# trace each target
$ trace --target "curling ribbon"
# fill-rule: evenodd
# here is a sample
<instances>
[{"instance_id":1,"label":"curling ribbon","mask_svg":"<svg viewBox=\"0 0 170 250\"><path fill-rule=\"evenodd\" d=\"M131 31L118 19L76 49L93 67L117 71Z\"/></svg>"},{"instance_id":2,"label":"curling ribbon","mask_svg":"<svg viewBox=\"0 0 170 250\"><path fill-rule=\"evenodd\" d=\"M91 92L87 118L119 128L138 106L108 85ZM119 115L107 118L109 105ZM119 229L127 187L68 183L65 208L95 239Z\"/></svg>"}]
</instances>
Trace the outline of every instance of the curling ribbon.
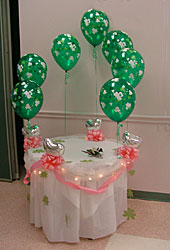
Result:
<instances>
[{"instance_id":1,"label":"curling ribbon","mask_svg":"<svg viewBox=\"0 0 170 250\"><path fill-rule=\"evenodd\" d=\"M69 77L69 72L67 71L65 71L65 84L66 86L69 82L70 76Z\"/></svg>"}]
</instances>

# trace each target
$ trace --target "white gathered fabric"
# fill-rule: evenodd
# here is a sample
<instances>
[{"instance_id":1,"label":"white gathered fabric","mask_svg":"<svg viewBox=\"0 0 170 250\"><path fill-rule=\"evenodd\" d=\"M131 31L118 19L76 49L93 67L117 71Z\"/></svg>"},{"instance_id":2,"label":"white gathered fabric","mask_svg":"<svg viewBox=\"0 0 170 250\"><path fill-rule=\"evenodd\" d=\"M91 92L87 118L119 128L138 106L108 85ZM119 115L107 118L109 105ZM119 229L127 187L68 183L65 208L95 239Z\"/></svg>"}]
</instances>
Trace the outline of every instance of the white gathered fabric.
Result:
<instances>
[{"instance_id":1,"label":"white gathered fabric","mask_svg":"<svg viewBox=\"0 0 170 250\"><path fill-rule=\"evenodd\" d=\"M79 190L73 189L59 182L52 171L46 171L48 174L47 178L43 178L37 173L44 170L41 167L36 173L32 173L31 177L30 196L30 222L36 225L34 227L42 227L45 234L49 241L54 242L60 242L64 241L73 243L78 242L80 237L96 239L111 234L116 231L118 225L125 221L125 217L123 217L123 213L127 208L127 174L126 170L122 173L120 177L110 185L104 193L91 195ZM80 185L95 189L101 186L104 181L115 171L120 168L121 160L118 160L113 149L118 147L116 143L111 140L107 140L100 142L86 141L84 137L63 137L58 139L62 139L65 146L65 152L64 157L65 161L72 161L72 163L64 164L65 172L63 176L64 180L73 182ZM25 155L25 166L29 171L29 169L33 163L41 158L42 153L33 153L34 149L30 149ZM103 159L98 159L94 157L91 157L80 151L92 148L93 147L102 147L104 151ZM43 199L44 195L48 197L48 205L44 204ZM95 162L81 162L79 161L92 159ZM74 180L75 175L79 177L78 181ZM99 173L103 175L103 179L98 177ZM93 179L90 181L88 180L89 176Z\"/></svg>"}]
</instances>

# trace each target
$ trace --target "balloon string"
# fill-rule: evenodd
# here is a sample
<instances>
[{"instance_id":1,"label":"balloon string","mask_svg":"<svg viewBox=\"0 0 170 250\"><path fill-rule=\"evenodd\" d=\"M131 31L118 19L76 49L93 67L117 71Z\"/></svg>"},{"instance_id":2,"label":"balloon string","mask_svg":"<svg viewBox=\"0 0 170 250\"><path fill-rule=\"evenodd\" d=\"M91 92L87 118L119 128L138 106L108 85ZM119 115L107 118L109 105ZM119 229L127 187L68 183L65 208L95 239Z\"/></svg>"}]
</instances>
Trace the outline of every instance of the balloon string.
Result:
<instances>
[{"instance_id":1,"label":"balloon string","mask_svg":"<svg viewBox=\"0 0 170 250\"><path fill-rule=\"evenodd\" d=\"M117 138L117 146L120 140L120 128L124 126L118 122L117 125L117 134L116 132Z\"/></svg>"},{"instance_id":2,"label":"balloon string","mask_svg":"<svg viewBox=\"0 0 170 250\"><path fill-rule=\"evenodd\" d=\"M128 132L128 120L126 123L126 129Z\"/></svg>"},{"instance_id":3,"label":"balloon string","mask_svg":"<svg viewBox=\"0 0 170 250\"><path fill-rule=\"evenodd\" d=\"M66 85L65 83L65 87L64 100L64 133L66 137Z\"/></svg>"},{"instance_id":4,"label":"balloon string","mask_svg":"<svg viewBox=\"0 0 170 250\"><path fill-rule=\"evenodd\" d=\"M66 92L66 85L68 84L69 80L69 72L65 71L65 83L64 98L64 133L66 137L66 129L67 123L66 125L67 114L66 110L67 106L66 108L67 101Z\"/></svg>"},{"instance_id":5,"label":"balloon string","mask_svg":"<svg viewBox=\"0 0 170 250\"><path fill-rule=\"evenodd\" d=\"M98 101L97 103L98 95L98 90L97 75L97 63L96 65L97 53L96 48L94 45L93 52L94 63L95 71L95 75L96 89L96 118L98 114Z\"/></svg>"}]
</instances>

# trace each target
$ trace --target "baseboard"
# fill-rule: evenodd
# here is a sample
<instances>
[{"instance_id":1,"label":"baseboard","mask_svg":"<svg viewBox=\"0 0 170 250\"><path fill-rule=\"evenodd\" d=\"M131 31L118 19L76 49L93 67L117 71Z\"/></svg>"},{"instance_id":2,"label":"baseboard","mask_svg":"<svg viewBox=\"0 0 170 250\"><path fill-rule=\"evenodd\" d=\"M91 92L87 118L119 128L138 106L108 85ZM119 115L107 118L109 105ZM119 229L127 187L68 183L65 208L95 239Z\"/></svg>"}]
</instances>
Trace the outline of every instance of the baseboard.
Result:
<instances>
[{"instance_id":1,"label":"baseboard","mask_svg":"<svg viewBox=\"0 0 170 250\"><path fill-rule=\"evenodd\" d=\"M134 197L132 198L135 199L148 200L153 201L168 202L170 202L170 194L165 193L151 192L144 191L132 190L133 192Z\"/></svg>"}]
</instances>

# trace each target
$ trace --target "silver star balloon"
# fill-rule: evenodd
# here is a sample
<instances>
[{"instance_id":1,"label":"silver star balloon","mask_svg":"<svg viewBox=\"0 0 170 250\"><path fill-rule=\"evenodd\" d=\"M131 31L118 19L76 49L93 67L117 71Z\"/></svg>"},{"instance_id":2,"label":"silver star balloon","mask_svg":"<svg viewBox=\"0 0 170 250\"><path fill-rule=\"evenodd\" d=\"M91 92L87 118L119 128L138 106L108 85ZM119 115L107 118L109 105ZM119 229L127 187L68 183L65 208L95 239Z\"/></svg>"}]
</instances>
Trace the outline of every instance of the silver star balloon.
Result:
<instances>
[{"instance_id":1,"label":"silver star balloon","mask_svg":"<svg viewBox=\"0 0 170 250\"><path fill-rule=\"evenodd\" d=\"M86 121L85 125L88 130L93 129L100 129L102 120L98 118L94 119L90 119Z\"/></svg>"},{"instance_id":2,"label":"silver star balloon","mask_svg":"<svg viewBox=\"0 0 170 250\"><path fill-rule=\"evenodd\" d=\"M63 144L59 143L55 143L49 138L45 138L43 141L43 143L44 149L47 154L51 154L55 156L62 156L64 154L65 148Z\"/></svg>"},{"instance_id":3,"label":"silver star balloon","mask_svg":"<svg viewBox=\"0 0 170 250\"><path fill-rule=\"evenodd\" d=\"M137 136L133 134L130 134L127 130L125 133L124 131L122 138L123 144L130 146L132 146L138 148L142 143L142 138L139 136Z\"/></svg>"}]
</instances>

